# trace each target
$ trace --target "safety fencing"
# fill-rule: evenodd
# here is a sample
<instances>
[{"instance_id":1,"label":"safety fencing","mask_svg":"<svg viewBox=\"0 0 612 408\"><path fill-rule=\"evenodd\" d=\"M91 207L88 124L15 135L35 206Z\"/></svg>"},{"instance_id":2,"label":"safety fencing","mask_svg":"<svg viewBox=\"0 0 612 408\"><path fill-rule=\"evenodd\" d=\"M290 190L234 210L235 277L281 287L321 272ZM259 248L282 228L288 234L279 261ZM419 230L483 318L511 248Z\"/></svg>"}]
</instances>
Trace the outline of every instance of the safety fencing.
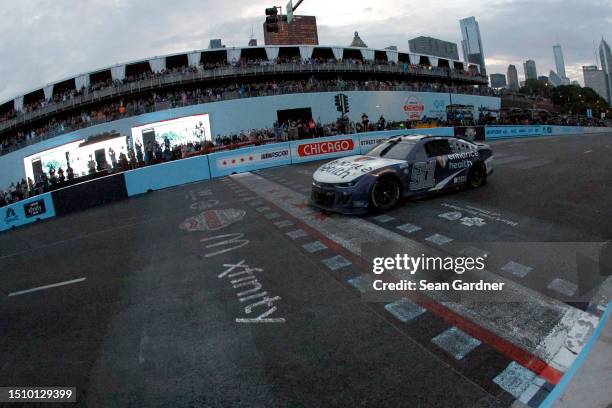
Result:
<instances>
[{"instance_id":1,"label":"safety fencing","mask_svg":"<svg viewBox=\"0 0 612 408\"><path fill-rule=\"evenodd\" d=\"M528 126L445 127L441 128L403 129L336 136L269 144L213 153L132 170L73 185L40 195L0 208L0 231L11 229L41 220L63 215L122 200L148 192L229 175L267 168L335 158L366 153L380 142L399 135L422 134L447 137L456 135L474 140L489 140L524 137L586 134L612 131L610 128L590 128L563 126L534 125Z\"/></svg>"}]
</instances>

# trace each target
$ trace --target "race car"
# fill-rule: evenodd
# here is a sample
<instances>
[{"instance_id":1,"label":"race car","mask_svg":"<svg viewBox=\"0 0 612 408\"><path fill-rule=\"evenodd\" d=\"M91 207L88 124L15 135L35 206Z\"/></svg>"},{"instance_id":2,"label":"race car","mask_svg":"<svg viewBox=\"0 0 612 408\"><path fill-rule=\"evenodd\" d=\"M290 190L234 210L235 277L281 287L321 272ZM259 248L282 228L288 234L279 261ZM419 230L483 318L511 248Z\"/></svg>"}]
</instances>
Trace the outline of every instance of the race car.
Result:
<instances>
[{"instance_id":1,"label":"race car","mask_svg":"<svg viewBox=\"0 0 612 408\"><path fill-rule=\"evenodd\" d=\"M403 198L412 198L466 186L476 188L484 185L493 170L493 152L488 145L469 141L461 138L420 135L394 137L378 145L366 154L341 158L325 164L318 168L313 175L311 201L315 206L328 211L350 214L357 214L372 211L382 212L391 209Z\"/></svg>"}]
</instances>

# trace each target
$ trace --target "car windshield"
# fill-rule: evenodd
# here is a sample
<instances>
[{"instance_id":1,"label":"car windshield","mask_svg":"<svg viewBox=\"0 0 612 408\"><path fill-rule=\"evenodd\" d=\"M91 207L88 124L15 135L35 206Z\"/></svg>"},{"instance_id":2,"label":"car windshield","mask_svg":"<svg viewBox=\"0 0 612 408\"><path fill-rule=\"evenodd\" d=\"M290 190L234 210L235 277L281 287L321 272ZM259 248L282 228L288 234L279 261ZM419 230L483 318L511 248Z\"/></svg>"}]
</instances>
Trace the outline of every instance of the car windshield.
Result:
<instances>
[{"instance_id":1,"label":"car windshield","mask_svg":"<svg viewBox=\"0 0 612 408\"><path fill-rule=\"evenodd\" d=\"M405 160L409 154L416 144L416 142L397 139L394 140L386 141L377 146L367 153L367 156L401 160Z\"/></svg>"}]
</instances>

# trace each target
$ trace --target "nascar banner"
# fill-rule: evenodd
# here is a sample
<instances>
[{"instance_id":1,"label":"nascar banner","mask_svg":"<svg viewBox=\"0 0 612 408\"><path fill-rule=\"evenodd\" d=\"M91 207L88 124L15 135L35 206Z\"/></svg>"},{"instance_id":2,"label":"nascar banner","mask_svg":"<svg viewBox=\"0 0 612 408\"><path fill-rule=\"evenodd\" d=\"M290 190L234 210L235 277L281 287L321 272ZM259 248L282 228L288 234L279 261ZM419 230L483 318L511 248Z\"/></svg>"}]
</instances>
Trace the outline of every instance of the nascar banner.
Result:
<instances>
[{"instance_id":1,"label":"nascar banner","mask_svg":"<svg viewBox=\"0 0 612 408\"><path fill-rule=\"evenodd\" d=\"M217 177L271 167L291 164L291 151L289 143L275 143L268 145L244 148L228 151L210 154L208 158L212 177Z\"/></svg>"}]
</instances>

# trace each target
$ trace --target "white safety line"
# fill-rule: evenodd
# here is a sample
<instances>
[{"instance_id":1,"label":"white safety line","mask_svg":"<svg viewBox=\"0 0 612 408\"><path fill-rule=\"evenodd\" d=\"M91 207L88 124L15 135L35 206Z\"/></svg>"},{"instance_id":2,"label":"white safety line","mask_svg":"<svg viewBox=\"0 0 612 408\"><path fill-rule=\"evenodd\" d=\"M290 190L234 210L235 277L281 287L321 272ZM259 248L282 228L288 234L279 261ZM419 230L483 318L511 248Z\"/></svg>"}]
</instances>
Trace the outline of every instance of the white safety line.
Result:
<instances>
[{"instance_id":1,"label":"white safety line","mask_svg":"<svg viewBox=\"0 0 612 408\"><path fill-rule=\"evenodd\" d=\"M9 293L8 295L9 297L21 295L33 292L44 290L51 288L63 286L67 285L81 282L86 280L86 277L81 277L83 278L79 278L67 281L56 283L38 287L25 290L16 292Z\"/></svg>"}]
</instances>

